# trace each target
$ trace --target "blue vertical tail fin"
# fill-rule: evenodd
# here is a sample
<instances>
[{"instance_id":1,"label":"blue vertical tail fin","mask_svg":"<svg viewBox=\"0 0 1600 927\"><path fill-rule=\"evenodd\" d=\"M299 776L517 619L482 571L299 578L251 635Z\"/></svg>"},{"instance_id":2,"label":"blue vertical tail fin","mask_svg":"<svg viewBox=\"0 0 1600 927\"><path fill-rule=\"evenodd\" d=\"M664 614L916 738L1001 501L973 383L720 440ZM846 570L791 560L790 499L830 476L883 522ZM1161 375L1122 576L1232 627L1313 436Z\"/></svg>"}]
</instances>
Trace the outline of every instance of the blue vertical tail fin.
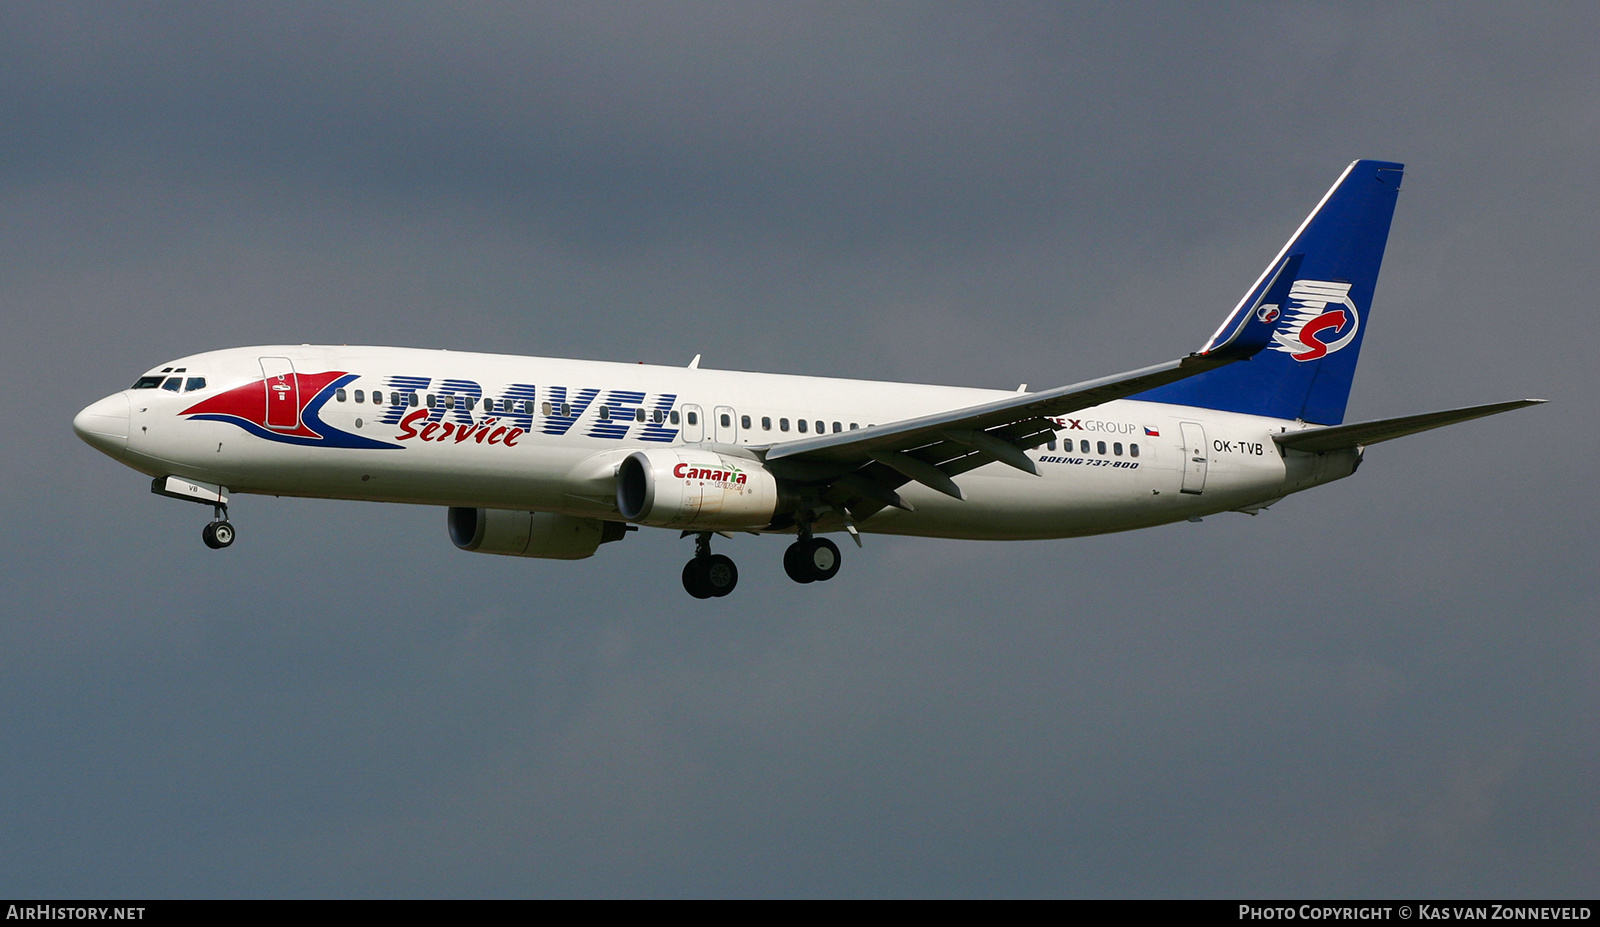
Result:
<instances>
[{"instance_id":1,"label":"blue vertical tail fin","mask_svg":"<svg viewBox=\"0 0 1600 927\"><path fill-rule=\"evenodd\" d=\"M1360 159L1351 163L1254 284L1203 351L1237 329L1247 312L1274 325L1270 344L1252 358L1138 395L1138 399L1335 425L1342 423L1403 173L1403 164Z\"/></svg>"}]
</instances>

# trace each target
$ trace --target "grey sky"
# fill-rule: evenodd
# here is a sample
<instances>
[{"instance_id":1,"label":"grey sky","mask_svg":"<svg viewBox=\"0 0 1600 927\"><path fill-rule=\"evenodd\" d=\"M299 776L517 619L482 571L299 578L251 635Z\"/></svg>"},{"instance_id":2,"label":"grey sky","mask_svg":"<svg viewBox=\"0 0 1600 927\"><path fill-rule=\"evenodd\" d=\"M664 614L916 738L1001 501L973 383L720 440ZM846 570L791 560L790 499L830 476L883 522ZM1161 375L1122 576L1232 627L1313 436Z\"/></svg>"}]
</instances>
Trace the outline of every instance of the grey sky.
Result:
<instances>
[{"instance_id":1,"label":"grey sky","mask_svg":"<svg viewBox=\"0 0 1600 927\"><path fill-rule=\"evenodd\" d=\"M1181 4L17 4L0 7L0 353L15 402L2 443L0 895L1591 895L1600 877L1600 672L1593 285L1600 127L1600 16L1591 5ZM161 360L215 347L280 342L378 343L730 367L1003 387L1054 385L1169 359L1199 345L1345 164L1361 156L1409 164L1349 416L1355 420L1533 395L1552 405L1372 448L1358 476L1246 515L1074 542L986 544L869 537L830 584L798 587L782 576L778 539L721 541L743 576L732 598L696 603L677 583L688 542L647 530L577 565L474 556L452 548L441 510L245 497L233 507L241 541L223 554L200 545L204 510L149 495L146 481L76 441L71 415Z\"/></svg>"}]
</instances>

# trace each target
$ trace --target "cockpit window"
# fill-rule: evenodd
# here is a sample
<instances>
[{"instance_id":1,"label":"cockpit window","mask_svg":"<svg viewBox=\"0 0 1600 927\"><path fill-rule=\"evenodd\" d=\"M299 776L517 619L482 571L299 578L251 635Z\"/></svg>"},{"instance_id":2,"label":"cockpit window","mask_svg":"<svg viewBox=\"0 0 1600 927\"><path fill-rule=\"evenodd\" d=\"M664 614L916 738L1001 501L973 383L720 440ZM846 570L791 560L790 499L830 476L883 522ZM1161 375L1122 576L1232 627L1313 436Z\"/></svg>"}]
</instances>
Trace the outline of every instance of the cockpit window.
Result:
<instances>
[{"instance_id":1,"label":"cockpit window","mask_svg":"<svg viewBox=\"0 0 1600 927\"><path fill-rule=\"evenodd\" d=\"M150 389L159 387L165 378L161 375L141 376L131 388L136 390L141 389Z\"/></svg>"},{"instance_id":2,"label":"cockpit window","mask_svg":"<svg viewBox=\"0 0 1600 927\"><path fill-rule=\"evenodd\" d=\"M188 377L186 383L185 388L185 392L190 392L204 389L206 385L206 381L204 377Z\"/></svg>"},{"instance_id":3,"label":"cockpit window","mask_svg":"<svg viewBox=\"0 0 1600 927\"><path fill-rule=\"evenodd\" d=\"M161 386L162 389L174 392L180 392L182 387L183 378L174 376L167 379Z\"/></svg>"}]
</instances>

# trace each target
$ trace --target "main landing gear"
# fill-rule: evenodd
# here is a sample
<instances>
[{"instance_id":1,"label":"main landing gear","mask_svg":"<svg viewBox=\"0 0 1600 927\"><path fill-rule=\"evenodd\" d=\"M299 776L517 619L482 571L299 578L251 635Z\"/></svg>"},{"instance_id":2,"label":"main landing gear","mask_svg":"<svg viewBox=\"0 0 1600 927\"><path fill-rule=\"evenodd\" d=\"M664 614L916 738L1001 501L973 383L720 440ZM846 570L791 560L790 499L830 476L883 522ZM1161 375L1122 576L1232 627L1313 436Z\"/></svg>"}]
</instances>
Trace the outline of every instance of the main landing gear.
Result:
<instances>
[{"instance_id":1,"label":"main landing gear","mask_svg":"<svg viewBox=\"0 0 1600 927\"><path fill-rule=\"evenodd\" d=\"M698 599L726 596L735 588L738 578L737 566L728 556L712 554L710 550L710 532L698 532L696 536L696 555L685 565L682 576L684 586L690 595Z\"/></svg>"},{"instance_id":2,"label":"main landing gear","mask_svg":"<svg viewBox=\"0 0 1600 927\"><path fill-rule=\"evenodd\" d=\"M802 584L827 580L836 575L841 565L841 555L837 546L828 539L803 536L785 550L783 561L785 571L792 580Z\"/></svg>"},{"instance_id":3,"label":"main landing gear","mask_svg":"<svg viewBox=\"0 0 1600 927\"><path fill-rule=\"evenodd\" d=\"M227 519L226 506L214 506L214 519L202 529L202 539L206 546L212 549L222 549L231 546L235 539L235 529Z\"/></svg>"},{"instance_id":4,"label":"main landing gear","mask_svg":"<svg viewBox=\"0 0 1600 927\"><path fill-rule=\"evenodd\" d=\"M738 569L730 557L711 553L710 546L711 532L696 532L696 552L694 558L685 564L682 575L683 586L691 596L700 599L725 596L732 592L738 581ZM800 530L802 536L785 550L783 561L785 571L792 580L802 584L829 580L839 572L842 558L838 547L829 539L812 537L809 524L802 524Z\"/></svg>"}]
</instances>

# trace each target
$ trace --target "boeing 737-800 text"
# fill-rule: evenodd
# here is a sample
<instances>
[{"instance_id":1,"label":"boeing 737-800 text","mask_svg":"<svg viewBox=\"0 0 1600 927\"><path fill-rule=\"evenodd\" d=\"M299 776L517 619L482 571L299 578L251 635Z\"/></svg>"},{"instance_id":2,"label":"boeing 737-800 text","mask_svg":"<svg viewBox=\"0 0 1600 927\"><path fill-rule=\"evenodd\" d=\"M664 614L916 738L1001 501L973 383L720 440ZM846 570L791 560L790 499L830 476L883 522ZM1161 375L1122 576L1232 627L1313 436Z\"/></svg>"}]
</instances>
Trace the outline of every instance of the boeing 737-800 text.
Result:
<instances>
[{"instance_id":1,"label":"boeing 737-800 text","mask_svg":"<svg viewBox=\"0 0 1600 927\"><path fill-rule=\"evenodd\" d=\"M698 369L698 358L686 368L384 347L278 346L217 350L165 362L77 415L74 430L93 447L154 478L152 491L214 507L202 539L214 549L233 544L229 495L252 493L446 506L449 537L463 551L580 560L639 525L678 530L697 539L682 582L694 597L725 596L738 582L734 561L710 551L713 533L792 534L783 559L787 575L801 583L831 579L840 567L839 549L823 534L868 532L970 539L1060 538L1134 529L1229 511L1255 512L1289 494L1353 474L1366 445L1538 402L1521 400L1356 424L1342 423L1403 170L1399 163L1352 162L1201 350L1165 364L1035 393Z\"/></svg>"}]
</instances>

